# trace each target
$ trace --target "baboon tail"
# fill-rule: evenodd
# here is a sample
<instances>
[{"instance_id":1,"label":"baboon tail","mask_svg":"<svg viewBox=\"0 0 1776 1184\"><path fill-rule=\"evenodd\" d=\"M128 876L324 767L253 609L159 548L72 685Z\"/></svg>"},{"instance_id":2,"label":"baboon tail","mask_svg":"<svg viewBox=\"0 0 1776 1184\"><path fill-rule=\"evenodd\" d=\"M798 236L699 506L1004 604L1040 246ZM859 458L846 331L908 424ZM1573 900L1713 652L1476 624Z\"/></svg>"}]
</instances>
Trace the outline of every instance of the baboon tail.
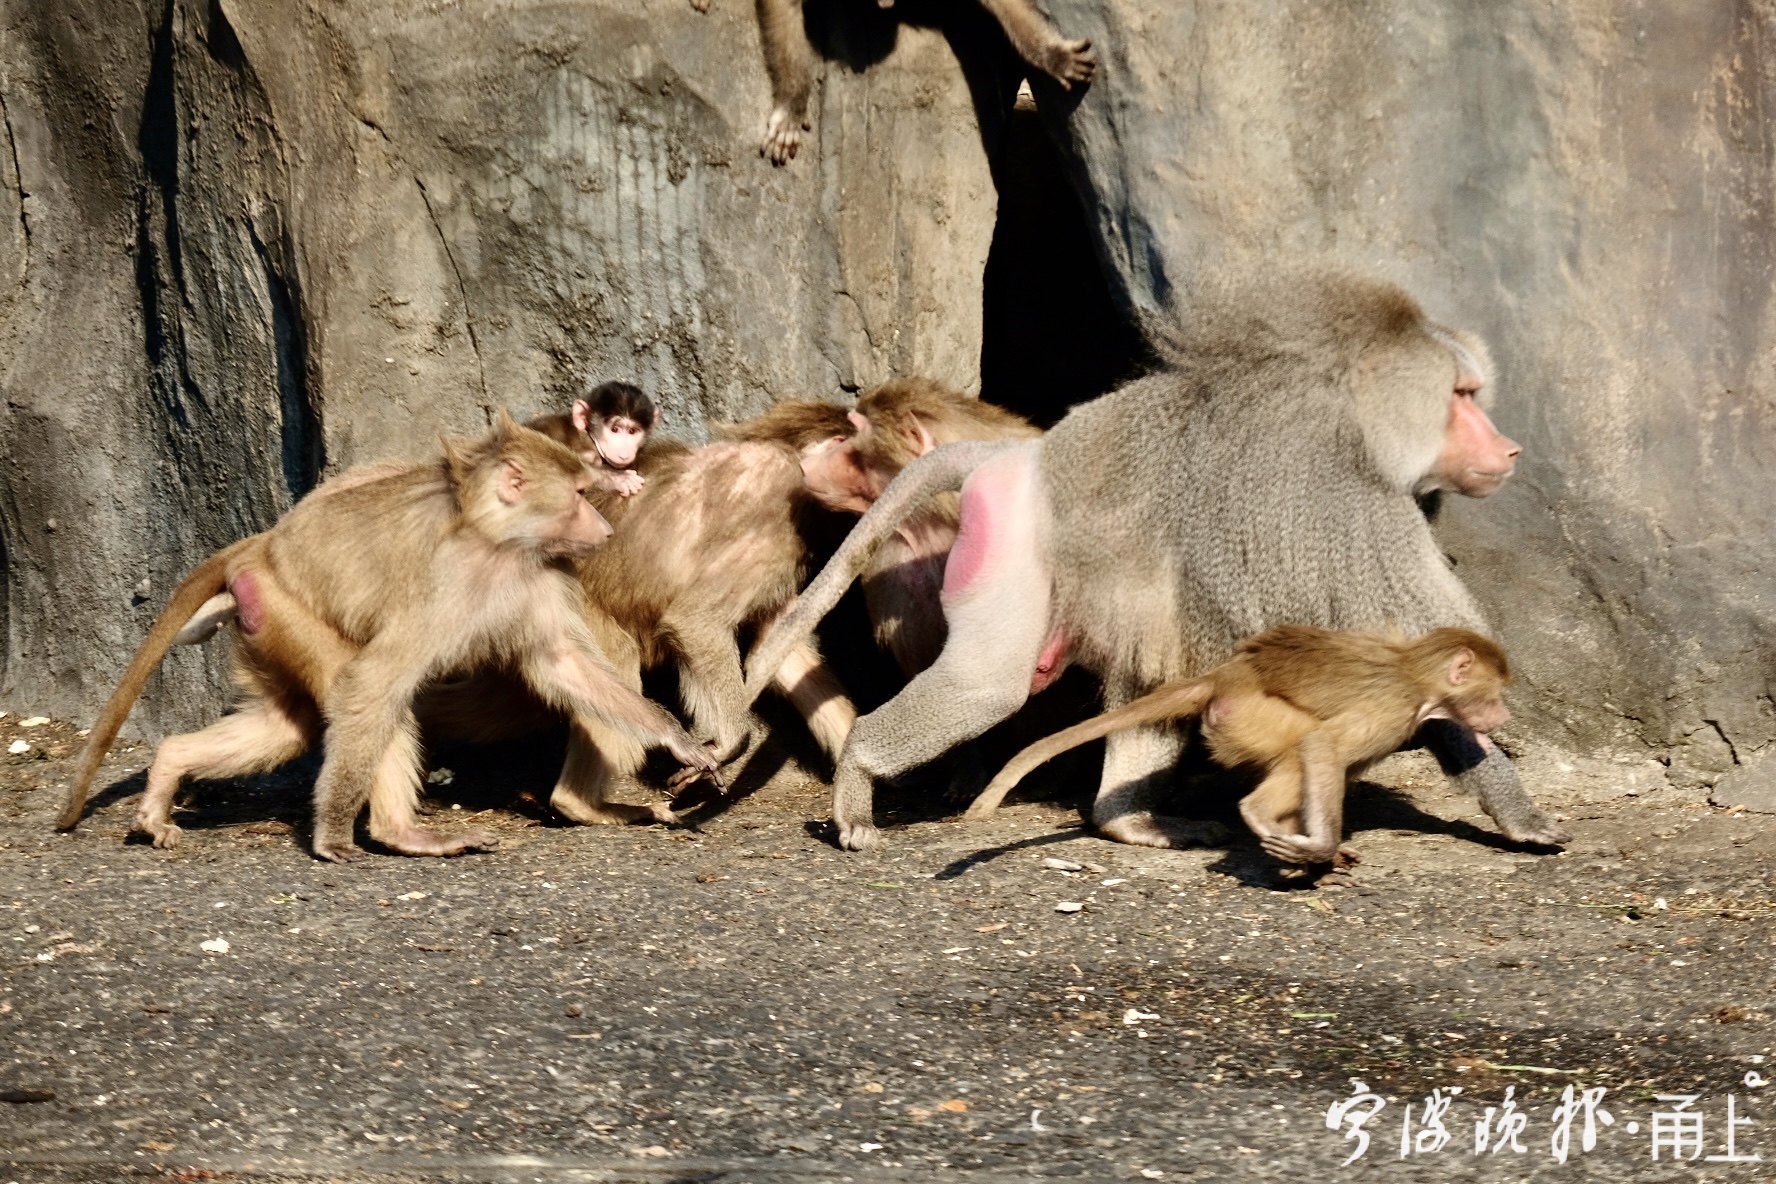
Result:
<instances>
[{"instance_id":1,"label":"baboon tail","mask_svg":"<svg viewBox=\"0 0 1776 1184\"><path fill-rule=\"evenodd\" d=\"M873 551L934 494L958 490L970 474L992 457L1010 448L1029 446L1028 440L959 442L939 447L906 467L861 518L822 570L755 646L746 667L746 702L753 703L769 684L790 653L813 630L867 566Z\"/></svg>"},{"instance_id":2,"label":"baboon tail","mask_svg":"<svg viewBox=\"0 0 1776 1184\"><path fill-rule=\"evenodd\" d=\"M1009 791L1034 769L1056 756L1082 744L1131 727L1171 722L1200 715L1206 708L1213 692L1213 683L1205 678L1169 683L1122 707L1106 712L1033 743L1016 755L971 804L964 817L980 820L991 815Z\"/></svg>"},{"instance_id":3,"label":"baboon tail","mask_svg":"<svg viewBox=\"0 0 1776 1184\"><path fill-rule=\"evenodd\" d=\"M145 684L182 633L193 615L224 589L227 564L232 555L251 540L242 540L211 555L194 569L169 597L92 729L56 827L60 830L72 829L80 820L90 787L100 765Z\"/></svg>"}]
</instances>

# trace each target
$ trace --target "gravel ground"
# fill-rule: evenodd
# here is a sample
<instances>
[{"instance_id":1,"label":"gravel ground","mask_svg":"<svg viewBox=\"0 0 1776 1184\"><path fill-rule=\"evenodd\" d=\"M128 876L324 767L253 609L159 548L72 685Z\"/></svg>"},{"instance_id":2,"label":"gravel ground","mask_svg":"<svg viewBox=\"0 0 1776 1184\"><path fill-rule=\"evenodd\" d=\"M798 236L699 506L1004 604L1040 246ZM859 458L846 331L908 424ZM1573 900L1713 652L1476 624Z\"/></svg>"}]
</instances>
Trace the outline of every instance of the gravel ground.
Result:
<instances>
[{"instance_id":1,"label":"gravel ground","mask_svg":"<svg viewBox=\"0 0 1776 1184\"><path fill-rule=\"evenodd\" d=\"M884 796L888 843L878 854L843 855L823 839L824 783L779 755L766 762L756 793L685 828L582 829L554 826L521 787L545 787L549 751L469 756L433 794L439 826L487 826L503 836L499 852L443 861L381 857L337 868L305 852L307 769L192 795L178 851L122 843L149 749L114 753L95 809L71 836L50 829L79 737L62 723L23 729L16 712L0 725L0 786L0 1180L599 1181L1278 1180L1321 1175L1415 1181L1769 1179L1776 1168L1678 1157L1724 1155L1731 1099L1736 1153L1776 1159L1776 1037L1776 819L1651 791L1644 767L1524 759L1525 779L1580 837L1554 856L1505 843L1421 756L1394 757L1353 791L1349 823L1362 863L1313 885L1279 880L1253 846L1165 853L1117 846L1085 834L1068 804L1025 802L980 825L937 815L910 792ZM1587 1153L1575 1120L1567 1163L1552 1156L1553 1113L1566 1087L1601 1088L1611 1118ZM1340 1171L1355 1144L1327 1126L1328 1108L1357 1094L1356 1081L1383 1101L1366 1155ZM1695 1094L1703 1144L1653 1149L1654 1123L1678 1124L1669 1094ZM1421 1128L1431 1090L1445 1091L1447 1146ZM1497 1151L1474 1155L1475 1126L1490 1108ZM1517 1154L1499 1135L1509 1115L1525 1117Z\"/></svg>"}]
</instances>

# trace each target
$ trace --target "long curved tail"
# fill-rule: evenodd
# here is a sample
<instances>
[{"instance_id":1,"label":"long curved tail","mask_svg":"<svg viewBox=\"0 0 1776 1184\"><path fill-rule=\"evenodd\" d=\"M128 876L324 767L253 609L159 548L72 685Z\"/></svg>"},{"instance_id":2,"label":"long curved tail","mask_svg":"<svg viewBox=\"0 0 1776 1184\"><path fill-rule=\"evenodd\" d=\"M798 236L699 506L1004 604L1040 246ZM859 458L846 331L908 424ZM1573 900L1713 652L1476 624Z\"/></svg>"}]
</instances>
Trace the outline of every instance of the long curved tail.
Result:
<instances>
[{"instance_id":1,"label":"long curved tail","mask_svg":"<svg viewBox=\"0 0 1776 1184\"><path fill-rule=\"evenodd\" d=\"M1175 721L1200 715L1207 707L1213 692L1213 682L1207 678L1165 684L1148 694L1121 707L1101 714L1033 743L1017 754L971 804L965 815L968 819L981 819L991 815L1009 791L1034 769L1054 757L1079 745L1128 728Z\"/></svg>"},{"instance_id":2,"label":"long curved tail","mask_svg":"<svg viewBox=\"0 0 1776 1184\"><path fill-rule=\"evenodd\" d=\"M80 820L92 781L148 678L152 675L194 614L224 588L228 559L250 540L242 540L213 554L195 568L169 597L92 729L56 829L71 830Z\"/></svg>"},{"instance_id":3,"label":"long curved tail","mask_svg":"<svg viewBox=\"0 0 1776 1184\"><path fill-rule=\"evenodd\" d=\"M1029 446L1028 440L960 442L942 446L913 462L898 475L852 529L834 555L788 610L756 644L745 669L747 702L754 702L768 685L793 649L814 630L866 567L876 547L889 536L932 495L959 489L967 477L992 457L1011 448Z\"/></svg>"}]
</instances>

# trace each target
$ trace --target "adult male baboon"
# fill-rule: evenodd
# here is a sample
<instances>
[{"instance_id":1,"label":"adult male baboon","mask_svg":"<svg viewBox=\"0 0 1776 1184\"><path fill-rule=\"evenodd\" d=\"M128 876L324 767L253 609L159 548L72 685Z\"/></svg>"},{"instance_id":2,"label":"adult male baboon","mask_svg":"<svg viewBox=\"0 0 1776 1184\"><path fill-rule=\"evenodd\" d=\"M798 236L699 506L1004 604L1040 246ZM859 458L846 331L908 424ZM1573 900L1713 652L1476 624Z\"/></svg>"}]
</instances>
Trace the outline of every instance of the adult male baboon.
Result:
<instances>
[{"instance_id":1,"label":"adult male baboon","mask_svg":"<svg viewBox=\"0 0 1776 1184\"><path fill-rule=\"evenodd\" d=\"M867 563L870 552L935 491L962 487L961 532L946 567L942 597L949 637L940 657L896 698L856 723L835 777L833 814L841 847L859 850L879 839L871 817L872 783L936 758L1004 718L1070 659L1101 674L1109 708L1121 707L1162 682L1194 676L1227 657L1238 639L1284 622L1423 633L1441 625L1482 627L1479 608L1448 566L1415 499L1438 490L1486 497L1509 477L1520 449L1494 429L1479 401L1488 359L1476 338L1438 326L1398 286L1336 272L1307 272L1201 285L1185 326L1154 333L1160 369L1074 411L1039 441L953 445L913 464L892 484L750 662L749 692L770 676L782 651L805 635ZM1176 731L1145 728L1112 736L1091 821L1107 836L1135 844L1173 846L1196 839L1200 828L1139 805L1174 765L1182 740ZM1432 741L1508 837L1552 845L1569 837L1523 794L1506 756L1462 727L1445 724Z\"/></svg>"}]
</instances>

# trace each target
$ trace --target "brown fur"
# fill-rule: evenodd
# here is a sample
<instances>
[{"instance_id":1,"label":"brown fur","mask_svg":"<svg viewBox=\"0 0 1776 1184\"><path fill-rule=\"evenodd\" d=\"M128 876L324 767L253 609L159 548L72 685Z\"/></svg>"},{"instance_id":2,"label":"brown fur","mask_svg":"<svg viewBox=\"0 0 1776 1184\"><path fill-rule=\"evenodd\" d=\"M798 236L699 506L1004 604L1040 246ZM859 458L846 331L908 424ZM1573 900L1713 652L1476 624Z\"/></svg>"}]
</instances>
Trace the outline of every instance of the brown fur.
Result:
<instances>
[{"instance_id":1,"label":"brown fur","mask_svg":"<svg viewBox=\"0 0 1776 1184\"><path fill-rule=\"evenodd\" d=\"M1268 852L1289 863L1329 862L1337 853L1344 792L1351 772L1401 747L1426 718L1454 718L1482 735L1505 721L1501 692L1511 678L1505 652L1487 637L1463 628L1440 628L1412 642L1382 635L1287 625L1240 642L1235 657L1198 678L1168 683L1140 698L1033 744L1014 757L967 811L970 818L986 817L1030 770L1072 747L1128 728L1168 724L1199 715L1210 756L1226 767L1256 767L1264 779L1241 803L1241 812Z\"/></svg>"},{"instance_id":2,"label":"brown fur","mask_svg":"<svg viewBox=\"0 0 1776 1184\"><path fill-rule=\"evenodd\" d=\"M849 437L854 430L845 408L836 404L808 401L781 401L754 418L740 423L719 425L714 432L719 439L732 442L785 444L799 452L829 439Z\"/></svg>"},{"instance_id":3,"label":"brown fur","mask_svg":"<svg viewBox=\"0 0 1776 1184\"><path fill-rule=\"evenodd\" d=\"M501 664L518 671L532 691L582 722L591 719L670 749L689 764L710 769L714 764L661 709L615 681L585 625L581 592L566 564L608 539L609 527L583 498L590 476L575 454L502 414L491 436L446 449L443 459L380 471L303 501L272 528L211 556L176 590L94 728L59 825L76 824L93 777L138 693L198 601L227 587L244 610L235 668L244 699L238 712L197 733L171 737L159 747L134 826L161 847L173 846L181 834L170 818L173 797L184 777L217 778L264 771L293 758L319 738L325 713L328 752L315 790L314 852L333 861L358 858L353 825L367 801L371 837L395 851L418 855L449 855L490 845L484 834L447 836L420 829L413 820L421 769L411 703L420 684L458 669Z\"/></svg>"},{"instance_id":4,"label":"brown fur","mask_svg":"<svg viewBox=\"0 0 1776 1184\"><path fill-rule=\"evenodd\" d=\"M797 443L849 428L842 407L821 411L818 404L784 404L756 420L719 429L729 440L697 449L650 439L636 465L648 484L630 500L599 494L594 501L620 525L611 543L579 567L590 619L624 685L639 687L642 669L671 661L679 668L681 693L695 726L723 761L744 753L754 732L742 686L738 634L748 626L764 630L793 598L808 572L811 537L821 533L826 514L807 493L798 462ZM571 732L568 761L550 804L570 818L586 821L580 802L602 800L613 785L638 771L645 753L629 738L595 724ZM856 713L848 698L811 643L797 646L774 683L791 700L824 750L836 758ZM482 720L513 715L534 720L535 712L513 702L511 682L478 679L428 696L426 721L451 736L483 728Z\"/></svg>"}]
</instances>

